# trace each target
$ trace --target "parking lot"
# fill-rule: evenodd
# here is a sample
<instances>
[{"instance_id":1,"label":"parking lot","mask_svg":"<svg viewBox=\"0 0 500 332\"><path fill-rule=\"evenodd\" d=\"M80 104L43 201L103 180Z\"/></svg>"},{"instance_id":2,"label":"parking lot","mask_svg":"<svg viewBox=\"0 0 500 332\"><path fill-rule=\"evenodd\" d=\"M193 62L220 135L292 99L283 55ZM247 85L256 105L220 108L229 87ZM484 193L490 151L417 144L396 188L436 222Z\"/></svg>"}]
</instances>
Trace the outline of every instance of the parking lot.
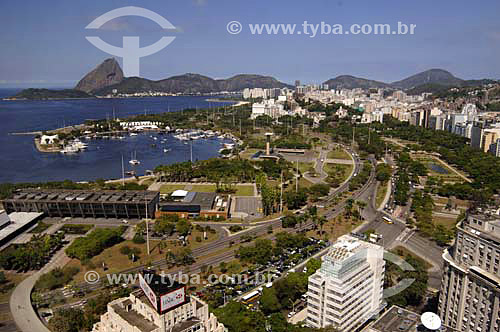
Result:
<instances>
[{"instance_id":1,"label":"parking lot","mask_svg":"<svg viewBox=\"0 0 500 332\"><path fill-rule=\"evenodd\" d=\"M255 197L245 196L234 196L233 199L233 203L231 207L231 216L234 218L239 218L244 219L248 218L253 219L261 218L263 216L262 211L262 205L261 198L256 196Z\"/></svg>"}]
</instances>

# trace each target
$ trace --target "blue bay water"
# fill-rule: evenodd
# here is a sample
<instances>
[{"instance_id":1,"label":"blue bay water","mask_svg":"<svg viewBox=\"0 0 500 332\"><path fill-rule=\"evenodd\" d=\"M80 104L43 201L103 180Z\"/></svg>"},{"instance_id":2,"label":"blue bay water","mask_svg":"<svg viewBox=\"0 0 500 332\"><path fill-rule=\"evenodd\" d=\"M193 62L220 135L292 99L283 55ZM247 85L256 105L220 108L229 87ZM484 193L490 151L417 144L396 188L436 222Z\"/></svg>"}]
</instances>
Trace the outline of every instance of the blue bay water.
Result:
<instances>
[{"instance_id":1,"label":"blue bay water","mask_svg":"<svg viewBox=\"0 0 500 332\"><path fill-rule=\"evenodd\" d=\"M227 105L227 103L206 102L207 96L178 96L168 97L113 99L60 100L48 101L0 101L0 183L59 181L67 179L75 181L86 181L101 178L108 179L121 177L122 161L124 157L125 170L134 170L139 174L143 174L161 164L169 164L190 159L190 146L168 135L158 135L158 140L153 140L148 132L134 137L127 136L122 140L88 140L89 147L86 151L70 155L64 155L60 153L39 153L34 145L33 136L27 135L10 135L17 132L28 132L53 129L68 125L80 124L88 119L101 119L112 116L114 107L116 117L124 117L144 113L146 109L147 114L176 111L190 107L204 108ZM217 156L222 143L218 138L193 141L193 159L202 160ZM0 98L10 96L19 91L15 89L0 89ZM141 164L134 167L128 163L132 155L136 155ZM165 148L171 150L167 153L163 152ZM162 143L162 138L167 141Z\"/></svg>"}]
</instances>

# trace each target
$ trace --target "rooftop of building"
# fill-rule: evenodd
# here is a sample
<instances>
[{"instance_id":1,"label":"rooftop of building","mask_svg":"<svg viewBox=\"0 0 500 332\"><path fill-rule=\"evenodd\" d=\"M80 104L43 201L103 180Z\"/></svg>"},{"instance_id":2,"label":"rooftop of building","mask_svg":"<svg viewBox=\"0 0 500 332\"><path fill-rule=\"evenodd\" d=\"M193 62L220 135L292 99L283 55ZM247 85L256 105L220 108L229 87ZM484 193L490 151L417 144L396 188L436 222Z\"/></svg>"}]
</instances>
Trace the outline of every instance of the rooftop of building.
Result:
<instances>
[{"instance_id":1,"label":"rooftop of building","mask_svg":"<svg viewBox=\"0 0 500 332\"><path fill-rule=\"evenodd\" d=\"M350 257L360 251L366 249L380 247L361 240L349 235L345 235L338 238L336 242L331 246L326 256L331 258L335 261L342 261Z\"/></svg>"},{"instance_id":2,"label":"rooftop of building","mask_svg":"<svg viewBox=\"0 0 500 332\"><path fill-rule=\"evenodd\" d=\"M132 303L127 297L125 300L111 305L111 306L116 313L129 324L135 327L142 332L150 332L160 328L152 322L141 315L136 311L130 308L130 306ZM147 304L147 299L146 301L142 301Z\"/></svg>"},{"instance_id":3,"label":"rooftop of building","mask_svg":"<svg viewBox=\"0 0 500 332\"><path fill-rule=\"evenodd\" d=\"M388 310L377 320L372 324L365 328L362 332L403 332L430 331L421 324L421 315L406 309L397 306L393 306ZM442 326L438 331L441 332L456 332L456 330L446 326Z\"/></svg>"},{"instance_id":4,"label":"rooftop of building","mask_svg":"<svg viewBox=\"0 0 500 332\"><path fill-rule=\"evenodd\" d=\"M8 215L9 222L1 225L3 226L0 230L0 240L2 240L24 227L33 222L37 219L41 217L44 213L32 212L13 212ZM5 216L7 214L2 210L0 213Z\"/></svg>"},{"instance_id":5,"label":"rooftop of building","mask_svg":"<svg viewBox=\"0 0 500 332\"><path fill-rule=\"evenodd\" d=\"M188 193L179 200L168 202L164 202L160 203L159 210L166 212L187 212L198 213L201 211L208 211L216 209L224 208L228 205L227 202L227 197L221 196L213 192L186 192ZM222 204L226 201L225 205Z\"/></svg>"},{"instance_id":6,"label":"rooftop of building","mask_svg":"<svg viewBox=\"0 0 500 332\"><path fill-rule=\"evenodd\" d=\"M214 201L217 195L216 193L212 192L190 192L183 198L182 202L196 205L200 205L201 210L211 210L213 206Z\"/></svg>"},{"instance_id":7,"label":"rooftop of building","mask_svg":"<svg viewBox=\"0 0 500 332\"><path fill-rule=\"evenodd\" d=\"M468 214L468 216L459 226L464 229L476 235L494 242L500 243L500 215L498 214L499 210L493 210L489 210L475 211Z\"/></svg>"},{"instance_id":8,"label":"rooftop of building","mask_svg":"<svg viewBox=\"0 0 500 332\"><path fill-rule=\"evenodd\" d=\"M78 190L56 189L18 189L5 201L38 201L61 202L69 202L73 201L77 202L96 203L101 203L105 202L112 203L149 202L155 199L160 193L156 191L131 191L109 190Z\"/></svg>"},{"instance_id":9,"label":"rooftop of building","mask_svg":"<svg viewBox=\"0 0 500 332\"><path fill-rule=\"evenodd\" d=\"M180 332L188 330L193 326L200 323L202 321L196 318L192 318L185 321L181 322L177 324L172 328L171 332Z\"/></svg>"}]
</instances>

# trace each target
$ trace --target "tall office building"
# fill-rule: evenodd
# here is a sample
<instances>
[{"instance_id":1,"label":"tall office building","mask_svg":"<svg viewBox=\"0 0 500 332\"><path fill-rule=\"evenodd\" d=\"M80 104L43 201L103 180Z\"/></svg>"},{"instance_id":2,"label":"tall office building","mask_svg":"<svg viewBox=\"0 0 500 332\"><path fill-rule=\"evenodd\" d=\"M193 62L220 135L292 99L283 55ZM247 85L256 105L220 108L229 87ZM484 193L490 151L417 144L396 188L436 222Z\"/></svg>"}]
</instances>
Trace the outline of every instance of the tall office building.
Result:
<instances>
[{"instance_id":1,"label":"tall office building","mask_svg":"<svg viewBox=\"0 0 500 332\"><path fill-rule=\"evenodd\" d=\"M332 246L327 254L323 256L321 268L314 274L309 277L308 288L307 318L306 323L312 327L319 328L333 326L344 332L353 331L380 311L383 307L383 289L385 266L383 258L383 247L362 241L348 235L343 235Z\"/></svg>"},{"instance_id":2,"label":"tall office building","mask_svg":"<svg viewBox=\"0 0 500 332\"><path fill-rule=\"evenodd\" d=\"M500 217L497 210L470 213L464 221L458 225L456 243L450 250L446 250L443 255L444 261L444 271L439 302L439 313L443 323L460 331L491 332L500 332Z\"/></svg>"}]
</instances>

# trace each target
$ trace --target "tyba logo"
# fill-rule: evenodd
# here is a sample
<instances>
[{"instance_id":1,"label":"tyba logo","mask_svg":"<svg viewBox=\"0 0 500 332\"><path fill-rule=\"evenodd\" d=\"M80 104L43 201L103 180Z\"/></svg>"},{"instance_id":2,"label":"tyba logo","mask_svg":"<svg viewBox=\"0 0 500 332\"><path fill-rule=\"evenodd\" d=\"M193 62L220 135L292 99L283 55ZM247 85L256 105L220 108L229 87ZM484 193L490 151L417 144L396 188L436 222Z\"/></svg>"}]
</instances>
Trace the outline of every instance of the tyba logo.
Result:
<instances>
[{"instance_id":1,"label":"tyba logo","mask_svg":"<svg viewBox=\"0 0 500 332\"><path fill-rule=\"evenodd\" d=\"M139 76L140 72L140 58L151 55L158 52L170 44L176 37L166 36L151 45L141 48L139 43L140 39L138 36L123 36L123 47L121 48L111 45L103 41L100 37L92 36L87 36L86 39L96 47L107 53L123 58L124 75L127 77ZM128 6L112 10L100 16L87 25L85 29L100 29L106 23L116 18L127 16L137 16L147 18L155 22L163 29L177 29L167 19L152 11L141 7Z\"/></svg>"}]
</instances>

